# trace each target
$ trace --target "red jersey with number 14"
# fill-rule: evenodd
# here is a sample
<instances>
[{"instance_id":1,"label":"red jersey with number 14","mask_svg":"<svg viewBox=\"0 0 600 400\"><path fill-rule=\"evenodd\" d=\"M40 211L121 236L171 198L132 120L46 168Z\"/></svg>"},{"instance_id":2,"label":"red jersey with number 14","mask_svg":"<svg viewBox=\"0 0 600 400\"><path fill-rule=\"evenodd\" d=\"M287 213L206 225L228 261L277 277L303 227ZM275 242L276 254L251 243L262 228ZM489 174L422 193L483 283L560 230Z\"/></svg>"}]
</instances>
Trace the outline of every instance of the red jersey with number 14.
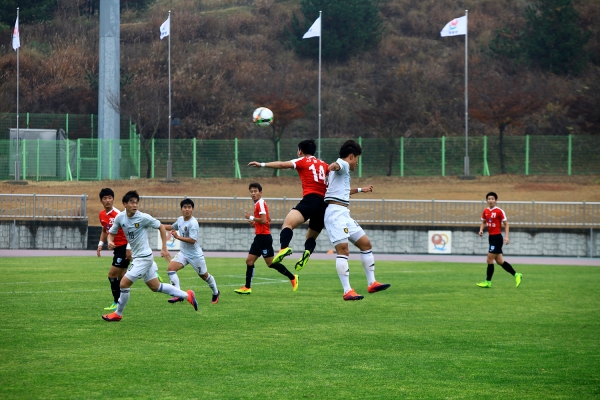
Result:
<instances>
[{"instance_id":1,"label":"red jersey with number 14","mask_svg":"<svg viewBox=\"0 0 600 400\"><path fill-rule=\"evenodd\" d=\"M294 167L298 173L301 180L303 192L303 196L310 194L316 194L324 197L327 187L326 179L328 168L328 164L321 160L320 160L313 156L305 156L291 161L294 165Z\"/></svg>"},{"instance_id":2,"label":"red jersey with number 14","mask_svg":"<svg viewBox=\"0 0 600 400\"><path fill-rule=\"evenodd\" d=\"M270 217L267 204L262 198L255 202L254 206L254 210L253 214L255 218L259 218L263 215L267 216L266 217L266 223L263 224L259 223L255 223L254 227L255 227L255 235L264 234L270 234Z\"/></svg>"},{"instance_id":3,"label":"red jersey with number 14","mask_svg":"<svg viewBox=\"0 0 600 400\"><path fill-rule=\"evenodd\" d=\"M487 208L483 211L481 219L487 222L489 235L496 235L501 234L501 230L502 222L507 220L504 211L498 207L495 207L491 209Z\"/></svg>"},{"instance_id":4,"label":"red jersey with number 14","mask_svg":"<svg viewBox=\"0 0 600 400\"><path fill-rule=\"evenodd\" d=\"M105 210L101 210L99 214L99 219L101 224L103 228L107 233L112 226L116 217L119 213L119 210L113 208L108 214ZM120 228L117 234L114 239L114 243L117 247L129 244L122 229Z\"/></svg>"}]
</instances>

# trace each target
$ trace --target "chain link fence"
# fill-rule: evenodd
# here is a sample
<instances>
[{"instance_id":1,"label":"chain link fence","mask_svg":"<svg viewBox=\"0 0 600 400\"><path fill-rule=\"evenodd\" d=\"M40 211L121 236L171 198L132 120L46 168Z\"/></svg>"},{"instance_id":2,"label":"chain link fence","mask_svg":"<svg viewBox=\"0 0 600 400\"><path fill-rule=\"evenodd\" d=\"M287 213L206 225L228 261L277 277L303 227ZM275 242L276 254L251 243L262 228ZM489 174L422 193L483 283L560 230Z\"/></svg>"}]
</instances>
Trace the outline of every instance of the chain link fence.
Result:
<instances>
[{"instance_id":1,"label":"chain link fence","mask_svg":"<svg viewBox=\"0 0 600 400\"><path fill-rule=\"evenodd\" d=\"M296 157L298 139L283 139L277 144L265 139L206 140L190 139L160 139L142 140L128 120L121 120L121 140L99 140L97 136L97 121L94 115L23 114L20 118L18 147L15 134L16 114L0 114L0 179L14 179L14 166L18 148L22 180L92 180L166 177L170 146L173 178L230 178L280 176L295 176L294 170L251 170L243 168L250 161L290 160ZM469 137L470 171L472 175L494 175L505 173L528 175L580 175L600 173L600 136L515 136L503 137L502 147L498 137ZM357 176L455 176L464 174L465 141L464 137L418 138L399 137L391 139L357 138L363 148L363 154L357 169ZM340 146L347 139L339 138L323 138L321 142L321 158L329 163L335 161ZM38 136L34 130L47 130L45 137Z\"/></svg>"}]
</instances>

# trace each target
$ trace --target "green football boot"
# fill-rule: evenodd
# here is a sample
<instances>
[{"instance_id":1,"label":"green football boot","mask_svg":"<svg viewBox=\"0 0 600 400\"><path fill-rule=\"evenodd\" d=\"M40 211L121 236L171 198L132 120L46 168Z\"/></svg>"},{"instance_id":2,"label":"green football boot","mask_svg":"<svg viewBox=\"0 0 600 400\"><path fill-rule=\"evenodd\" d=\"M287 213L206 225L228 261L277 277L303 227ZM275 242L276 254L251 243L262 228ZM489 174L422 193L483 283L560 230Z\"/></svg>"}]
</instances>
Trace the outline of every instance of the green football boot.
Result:
<instances>
[{"instance_id":1,"label":"green football boot","mask_svg":"<svg viewBox=\"0 0 600 400\"><path fill-rule=\"evenodd\" d=\"M522 274L520 273L516 273L515 276L516 287L518 288L520 285L522 281Z\"/></svg>"},{"instance_id":2,"label":"green football boot","mask_svg":"<svg viewBox=\"0 0 600 400\"><path fill-rule=\"evenodd\" d=\"M295 270L298 271L302 270L305 267L309 260L310 259L311 253L309 250L305 250L301 258L295 265Z\"/></svg>"},{"instance_id":3,"label":"green football boot","mask_svg":"<svg viewBox=\"0 0 600 400\"><path fill-rule=\"evenodd\" d=\"M273 264L278 263L279 263L287 256L291 255L293 252L292 248L288 247L285 248L280 250L276 256L274 258L272 262Z\"/></svg>"}]
</instances>

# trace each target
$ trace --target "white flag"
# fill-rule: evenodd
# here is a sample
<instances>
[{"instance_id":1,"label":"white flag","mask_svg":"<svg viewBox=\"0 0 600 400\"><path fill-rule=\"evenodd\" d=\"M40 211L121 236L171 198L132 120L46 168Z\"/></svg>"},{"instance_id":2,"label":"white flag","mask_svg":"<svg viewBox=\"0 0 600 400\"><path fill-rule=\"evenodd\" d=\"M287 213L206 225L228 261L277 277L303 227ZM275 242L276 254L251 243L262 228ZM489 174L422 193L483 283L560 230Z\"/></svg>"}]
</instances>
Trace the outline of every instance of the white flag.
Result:
<instances>
[{"instance_id":1,"label":"white flag","mask_svg":"<svg viewBox=\"0 0 600 400\"><path fill-rule=\"evenodd\" d=\"M16 50L21 47L20 46L19 26L18 16L16 20L16 21L12 38L12 46L14 50Z\"/></svg>"},{"instance_id":2,"label":"white flag","mask_svg":"<svg viewBox=\"0 0 600 400\"><path fill-rule=\"evenodd\" d=\"M317 19L306 33L304 34L303 39L314 37L320 37L321 35L321 17L317 18Z\"/></svg>"},{"instance_id":3,"label":"white flag","mask_svg":"<svg viewBox=\"0 0 600 400\"><path fill-rule=\"evenodd\" d=\"M160 26L160 38L161 40L165 37L170 35L170 15L165 22Z\"/></svg>"},{"instance_id":4,"label":"white flag","mask_svg":"<svg viewBox=\"0 0 600 400\"><path fill-rule=\"evenodd\" d=\"M451 21L444 27L440 33L442 37L449 36L466 35L467 31L467 16L462 16L464 17L457 18Z\"/></svg>"}]
</instances>

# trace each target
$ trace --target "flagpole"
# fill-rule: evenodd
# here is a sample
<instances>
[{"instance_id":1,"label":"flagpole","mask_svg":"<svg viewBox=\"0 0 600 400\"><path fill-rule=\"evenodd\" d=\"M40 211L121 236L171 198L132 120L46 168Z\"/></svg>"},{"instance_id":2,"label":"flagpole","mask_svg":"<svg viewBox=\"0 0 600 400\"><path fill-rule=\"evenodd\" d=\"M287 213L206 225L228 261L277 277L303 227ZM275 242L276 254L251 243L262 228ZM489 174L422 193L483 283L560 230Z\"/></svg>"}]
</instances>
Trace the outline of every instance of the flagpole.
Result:
<instances>
[{"instance_id":1,"label":"flagpole","mask_svg":"<svg viewBox=\"0 0 600 400\"><path fill-rule=\"evenodd\" d=\"M16 129L17 133L16 138L16 150L15 173L15 181L20 181L20 164L19 141L19 54L20 43L16 50L17 52L17 88L16 111ZM19 19L19 8L17 8L17 24ZM20 34L17 27L18 36Z\"/></svg>"},{"instance_id":2,"label":"flagpole","mask_svg":"<svg viewBox=\"0 0 600 400\"><path fill-rule=\"evenodd\" d=\"M319 62L318 85L318 149L317 158L321 159L321 46L323 30L322 27L322 11L320 11L319 18L321 22L321 25L319 37Z\"/></svg>"},{"instance_id":3,"label":"flagpole","mask_svg":"<svg viewBox=\"0 0 600 400\"><path fill-rule=\"evenodd\" d=\"M171 10L169 10L169 14L168 18L169 24L168 47L168 77L169 85L168 100L169 104L168 117L168 150L167 173L167 181L172 181L172 172L171 149L171 117L171 74L171 49L170 18Z\"/></svg>"},{"instance_id":4,"label":"flagpole","mask_svg":"<svg viewBox=\"0 0 600 400\"><path fill-rule=\"evenodd\" d=\"M465 10L466 27L465 36L465 148L464 171L464 176L469 178L470 174L469 158L468 147L468 10Z\"/></svg>"}]
</instances>

